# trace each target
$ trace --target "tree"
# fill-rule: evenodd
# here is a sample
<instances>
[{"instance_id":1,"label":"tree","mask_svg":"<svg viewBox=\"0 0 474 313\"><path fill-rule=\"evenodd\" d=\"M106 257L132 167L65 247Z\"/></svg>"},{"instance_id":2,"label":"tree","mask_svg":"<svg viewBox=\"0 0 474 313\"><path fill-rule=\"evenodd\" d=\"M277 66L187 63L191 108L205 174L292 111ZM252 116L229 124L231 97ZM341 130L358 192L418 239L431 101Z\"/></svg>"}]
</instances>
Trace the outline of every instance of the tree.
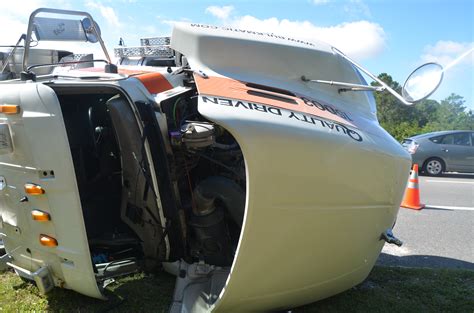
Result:
<instances>
[{"instance_id":1,"label":"tree","mask_svg":"<svg viewBox=\"0 0 474 313\"><path fill-rule=\"evenodd\" d=\"M428 122L424 128L426 131L449 130L465 130L474 129L474 115L471 110L467 111L463 97L452 93L452 94L438 104L436 108L435 116Z\"/></svg>"},{"instance_id":2,"label":"tree","mask_svg":"<svg viewBox=\"0 0 474 313\"><path fill-rule=\"evenodd\" d=\"M433 100L424 100L412 106L406 106L400 102L388 92L384 91L375 94L377 106L377 114L379 122L393 137L400 141L408 137L418 134L442 130L452 130L461 129L465 130L474 129L474 113L470 110L466 109L464 98L460 95L452 94L440 102ZM378 77L393 89L398 92L402 89L398 82L394 81L391 76L386 73L382 73ZM372 85L377 84L373 81Z\"/></svg>"},{"instance_id":3,"label":"tree","mask_svg":"<svg viewBox=\"0 0 474 313\"><path fill-rule=\"evenodd\" d=\"M407 106L402 103L387 91L375 93L375 97L377 105L377 116L380 124L394 137L398 140L400 140L408 136L412 135L421 131L421 130L416 119L416 112L413 108L413 106ZM386 73L382 73L378 77L394 90L400 93L401 87L398 82L394 81L391 76Z\"/></svg>"}]
</instances>

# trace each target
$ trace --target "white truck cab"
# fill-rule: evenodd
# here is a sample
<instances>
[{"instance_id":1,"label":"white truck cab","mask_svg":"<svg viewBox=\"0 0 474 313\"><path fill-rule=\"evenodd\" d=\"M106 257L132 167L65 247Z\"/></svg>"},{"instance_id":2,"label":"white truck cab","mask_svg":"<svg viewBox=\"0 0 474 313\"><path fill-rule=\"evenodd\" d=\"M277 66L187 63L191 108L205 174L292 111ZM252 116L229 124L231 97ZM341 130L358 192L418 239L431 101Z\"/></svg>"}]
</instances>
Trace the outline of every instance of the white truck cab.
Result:
<instances>
[{"instance_id":1,"label":"white truck cab","mask_svg":"<svg viewBox=\"0 0 474 313\"><path fill-rule=\"evenodd\" d=\"M318 42L308 42L268 33L191 23L176 25L170 38L143 38L141 46L116 49L119 65L112 64L94 19L86 12L40 9L31 14L28 30L11 52L1 55L3 62L0 86L0 235L7 253L0 257L0 268L10 267L19 275L35 282L43 293L55 287L66 288L102 300L104 282L113 277L162 268L178 277L170 312L234 312L280 310L307 304L343 291L366 279L385 242L402 244L391 234L411 166L411 156L378 124L373 91L388 90L408 105L432 93L432 89L419 91L416 82L428 74L437 75L436 86L442 78L437 65L425 65L406 83L404 98L332 46ZM33 36L38 40L51 40L99 42L107 59L95 60L92 55L73 55L66 50L45 52L29 48ZM381 86L367 86L361 71L376 80ZM81 16L79 21L68 17Z\"/></svg>"}]
</instances>

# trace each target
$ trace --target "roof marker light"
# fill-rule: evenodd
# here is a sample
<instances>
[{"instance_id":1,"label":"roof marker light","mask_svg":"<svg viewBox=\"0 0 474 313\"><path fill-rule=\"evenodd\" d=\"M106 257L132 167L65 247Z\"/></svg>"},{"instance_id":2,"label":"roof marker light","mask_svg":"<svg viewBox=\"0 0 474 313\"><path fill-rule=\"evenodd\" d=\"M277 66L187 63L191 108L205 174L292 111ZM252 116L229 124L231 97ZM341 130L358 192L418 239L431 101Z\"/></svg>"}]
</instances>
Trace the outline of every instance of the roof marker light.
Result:
<instances>
[{"instance_id":1,"label":"roof marker light","mask_svg":"<svg viewBox=\"0 0 474 313\"><path fill-rule=\"evenodd\" d=\"M43 211L37 210L32 210L32 212L31 212L33 220L38 221L50 221L51 219L51 217L49 213Z\"/></svg>"},{"instance_id":2,"label":"roof marker light","mask_svg":"<svg viewBox=\"0 0 474 313\"><path fill-rule=\"evenodd\" d=\"M18 105L7 104L3 104L1 105L0 106L0 113L9 114L18 114L20 110L20 109Z\"/></svg>"},{"instance_id":3,"label":"roof marker light","mask_svg":"<svg viewBox=\"0 0 474 313\"><path fill-rule=\"evenodd\" d=\"M39 185L37 185L32 183L28 183L24 185L25 192L30 195L40 195L45 194L45 190Z\"/></svg>"},{"instance_id":4,"label":"roof marker light","mask_svg":"<svg viewBox=\"0 0 474 313\"><path fill-rule=\"evenodd\" d=\"M54 247L58 246L58 243L56 239L52 237L47 235L41 234L40 237L40 242L43 246L50 247Z\"/></svg>"}]
</instances>

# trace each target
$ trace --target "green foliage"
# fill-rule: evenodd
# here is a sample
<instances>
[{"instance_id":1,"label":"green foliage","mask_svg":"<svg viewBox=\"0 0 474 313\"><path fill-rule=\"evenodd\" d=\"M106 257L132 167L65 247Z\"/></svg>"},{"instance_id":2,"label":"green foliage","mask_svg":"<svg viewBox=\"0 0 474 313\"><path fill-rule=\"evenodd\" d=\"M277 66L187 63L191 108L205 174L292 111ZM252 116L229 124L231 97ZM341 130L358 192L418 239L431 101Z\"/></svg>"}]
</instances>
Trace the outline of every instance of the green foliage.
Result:
<instances>
[{"instance_id":1,"label":"green foliage","mask_svg":"<svg viewBox=\"0 0 474 313\"><path fill-rule=\"evenodd\" d=\"M401 103L388 92L375 93L375 97L377 104L377 114L380 124L395 138L400 142L405 138L418 134L443 130L467 130L474 129L474 112L466 110L465 101L462 96L452 94L448 97L440 102L433 100L425 100L412 106L406 106ZM393 80L391 76L386 73L382 73L378 77L399 93L401 89L399 83Z\"/></svg>"},{"instance_id":2,"label":"green foliage","mask_svg":"<svg viewBox=\"0 0 474 313\"><path fill-rule=\"evenodd\" d=\"M474 305L474 271L463 269L430 269L386 267L375 266L365 282L340 294L306 306L294 309L294 312L410 312L471 312ZM0 273L0 312L159 312L168 312L172 299L175 278L165 273L159 273L152 275L139 273L132 276L118 279L106 288L106 294L108 301L93 299L68 290L56 288L46 295L41 295L36 287L30 283L24 282L11 271Z\"/></svg>"},{"instance_id":3,"label":"green foliage","mask_svg":"<svg viewBox=\"0 0 474 313\"><path fill-rule=\"evenodd\" d=\"M175 277L163 272L152 274L137 273L129 276L118 278L105 289L106 301L90 298L69 290L56 288L45 295L40 294L38 288L31 283L24 281L11 271L0 272L0 312L107 312L150 312L163 313L168 312L172 298L175 282Z\"/></svg>"},{"instance_id":4,"label":"green foliage","mask_svg":"<svg viewBox=\"0 0 474 313\"><path fill-rule=\"evenodd\" d=\"M418 126L416 122L414 123L404 121L398 124L392 123L381 122L381 126L395 138L399 141L403 140L403 138L407 138L417 134L420 134L425 132Z\"/></svg>"}]
</instances>

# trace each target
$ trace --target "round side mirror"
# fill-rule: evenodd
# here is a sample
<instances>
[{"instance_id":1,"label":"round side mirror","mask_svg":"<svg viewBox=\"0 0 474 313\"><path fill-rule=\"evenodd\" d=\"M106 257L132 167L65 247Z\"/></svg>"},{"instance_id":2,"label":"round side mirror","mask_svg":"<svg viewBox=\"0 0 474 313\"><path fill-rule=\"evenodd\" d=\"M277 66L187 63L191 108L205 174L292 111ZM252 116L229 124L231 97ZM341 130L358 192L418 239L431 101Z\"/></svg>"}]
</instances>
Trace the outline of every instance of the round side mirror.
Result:
<instances>
[{"instance_id":1,"label":"round side mirror","mask_svg":"<svg viewBox=\"0 0 474 313\"><path fill-rule=\"evenodd\" d=\"M402 89L402 94L403 98L409 102L414 103L425 99L431 95L438 87L441 83L443 78L444 71L442 66L436 63L426 63L413 71L409 76L405 82Z\"/></svg>"},{"instance_id":2,"label":"round side mirror","mask_svg":"<svg viewBox=\"0 0 474 313\"><path fill-rule=\"evenodd\" d=\"M98 38L101 34L100 28L99 28L98 24L94 22L94 27L92 27L92 20L87 17L81 21L81 22L88 42L93 43L94 43L98 42Z\"/></svg>"}]
</instances>

